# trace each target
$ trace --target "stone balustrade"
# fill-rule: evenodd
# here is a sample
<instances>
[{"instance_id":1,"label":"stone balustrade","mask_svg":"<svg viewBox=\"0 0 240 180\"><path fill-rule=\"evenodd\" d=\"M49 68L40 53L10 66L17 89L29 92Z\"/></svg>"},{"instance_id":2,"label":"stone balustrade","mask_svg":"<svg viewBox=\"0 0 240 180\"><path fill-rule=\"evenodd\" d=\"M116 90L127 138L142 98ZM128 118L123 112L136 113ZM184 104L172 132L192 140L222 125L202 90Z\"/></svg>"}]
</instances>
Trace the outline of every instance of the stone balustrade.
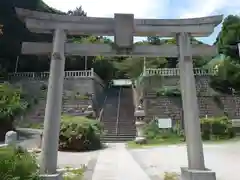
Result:
<instances>
[{"instance_id":1,"label":"stone balustrade","mask_svg":"<svg viewBox=\"0 0 240 180\"><path fill-rule=\"evenodd\" d=\"M143 74L143 76L156 76L154 75L163 76L179 76L180 74L180 69L178 68L161 68L157 69L151 68L147 68ZM213 76L216 72L216 70L214 69L206 69L198 68L194 68L193 71L194 71L194 75L203 76Z\"/></svg>"},{"instance_id":2,"label":"stone balustrade","mask_svg":"<svg viewBox=\"0 0 240 180\"><path fill-rule=\"evenodd\" d=\"M8 74L8 78L9 80L16 79L20 79L37 80L48 79L50 74L50 72L18 72L16 73L10 73ZM71 71L65 71L65 79L72 78L94 78L97 82L103 86L104 86L104 83L102 79L95 73L93 68L90 69L92 70Z\"/></svg>"},{"instance_id":3,"label":"stone balustrade","mask_svg":"<svg viewBox=\"0 0 240 180\"><path fill-rule=\"evenodd\" d=\"M49 78L50 73L48 72L18 72L16 73L9 73L8 76L10 79L13 78L20 78L37 79L44 79ZM93 67L91 70L74 71L65 71L65 78L72 77L96 77L96 78L101 80L102 81L96 73L94 73Z\"/></svg>"}]
</instances>

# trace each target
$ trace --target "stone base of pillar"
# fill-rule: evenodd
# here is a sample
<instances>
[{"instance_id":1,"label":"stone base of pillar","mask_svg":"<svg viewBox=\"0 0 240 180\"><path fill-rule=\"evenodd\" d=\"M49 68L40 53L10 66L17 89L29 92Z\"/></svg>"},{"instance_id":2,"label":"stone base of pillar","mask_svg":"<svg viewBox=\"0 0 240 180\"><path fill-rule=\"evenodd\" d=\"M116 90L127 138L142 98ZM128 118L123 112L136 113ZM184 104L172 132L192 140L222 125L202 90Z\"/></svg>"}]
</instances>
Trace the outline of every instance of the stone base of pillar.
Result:
<instances>
[{"instance_id":1,"label":"stone base of pillar","mask_svg":"<svg viewBox=\"0 0 240 180\"><path fill-rule=\"evenodd\" d=\"M204 170L194 170L182 167L181 170L181 180L216 180L216 176L215 172L212 171L208 169Z\"/></svg>"},{"instance_id":2,"label":"stone base of pillar","mask_svg":"<svg viewBox=\"0 0 240 180\"><path fill-rule=\"evenodd\" d=\"M40 178L43 180L63 180L63 176L62 173L59 173L55 174L48 174L40 175Z\"/></svg>"},{"instance_id":3,"label":"stone base of pillar","mask_svg":"<svg viewBox=\"0 0 240 180\"><path fill-rule=\"evenodd\" d=\"M135 143L138 144L146 144L147 142L146 138L144 137L136 137L135 139Z\"/></svg>"},{"instance_id":4,"label":"stone base of pillar","mask_svg":"<svg viewBox=\"0 0 240 180\"><path fill-rule=\"evenodd\" d=\"M143 121L136 121L135 123L136 127L137 135L135 139L135 143L140 144L146 144L146 138L144 136L143 127L144 129L145 122Z\"/></svg>"}]
</instances>

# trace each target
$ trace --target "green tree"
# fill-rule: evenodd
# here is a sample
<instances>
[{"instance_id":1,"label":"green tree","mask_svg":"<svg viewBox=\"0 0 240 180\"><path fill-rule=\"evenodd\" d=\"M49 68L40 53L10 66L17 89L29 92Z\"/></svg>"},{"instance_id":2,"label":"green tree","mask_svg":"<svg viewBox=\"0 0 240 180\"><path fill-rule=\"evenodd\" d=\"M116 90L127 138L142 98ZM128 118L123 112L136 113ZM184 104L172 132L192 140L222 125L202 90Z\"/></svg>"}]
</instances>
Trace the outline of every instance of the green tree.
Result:
<instances>
[{"instance_id":1,"label":"green tree","mask_svg":"<svg viewBox=\"0 0 240 180\"><path fill-rule=\"evenodd\" d=\"M227 57L222 64L218 67L218 71L217 76L211 78L211 85L214 89L224 93L232 93L232 89L236 93L240 93L240 61L239 54L237 46L237 43L240 42L240 18L239 16L229 15L229 16L225 18L222 27L221 31L218 36L215 43L218 47L218 51L223 54Z\"/></svg>"},{"instance_id":2,"label":"green tree","mask_svg":"<svg viewBox=\"0 0 240 180\"><path fill-rule=\"evenodd\" d=\"M219 52L225 54L226 56L230 56L232 60L237 61L239 64L239 55L237 47L237 43L239 43L240 41L240 17L238 16L229 15L229 16L225 18L223 23L221 31L218 36L216 42L218 49Z\"/></svg>"},{"instance_id":3,"label":"green tree","mask_svg":"<svg viewBox=\"0 0 240 180\"><path fill-rule=\"evenodd\" d=\"M162 43L162 42L159 36L149 36L148 35L147 40L149 43L149 44L156 45L161 45Z\"/></svg>"},{"instance_id":4,"label":"green tree","mask_svg":"<svg viewBox=\"0 0 240 180\"><path fill-rule=\"evenodd\" d=\"M73 10L69 10L67 13L68 15L79 16L87 16L87 14L82 8L82 6L81 6L77 7L77 8Z\"/></svg>"}]
</instances>

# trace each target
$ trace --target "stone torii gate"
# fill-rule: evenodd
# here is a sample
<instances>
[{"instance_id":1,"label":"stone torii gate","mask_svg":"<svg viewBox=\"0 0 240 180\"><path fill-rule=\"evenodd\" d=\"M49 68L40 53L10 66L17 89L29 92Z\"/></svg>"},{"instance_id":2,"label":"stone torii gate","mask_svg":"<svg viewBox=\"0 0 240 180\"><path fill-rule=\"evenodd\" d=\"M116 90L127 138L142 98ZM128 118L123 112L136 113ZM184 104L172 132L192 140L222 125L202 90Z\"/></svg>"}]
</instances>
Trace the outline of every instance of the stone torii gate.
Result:
<instances>
[{"instance_id":1,"label":"stone torii gate","mask_svg":"<svg viewBox=\"0 0 240 180\"><path fill-rule=\"evenodd\" d=\"M141 56L164 57L179 57L180 63L180 78L184 113L185 131L187 144L188 162L188 168L182 168L182 180L193 180L197 179L212 180L216 179L215 173L205 168L203 150L200 129L199 115L193 70L192 56L213 56L217 53L215 46L201 45L194 45L190 43L190 37L202 37L209 36L214 30L215 26L221 23L223 16L214 16L190 19L134 19L134 14L115 14L113 18L105 18L85 17L61 15L32 11L17 8L16 11L19 18L23 20L30 31L38 33L54 33L53 43L24 42L22 45L22 54L52 54L51 58L50 73L44 124L44 134L40 167L43 177L49 178L50 176L56 179L59 177L56 170L57 166L57 157L62 99L65 59L66 55L96 56L98 55L107 56ZM67 34L74 35L93 35L114 36L114 44L81 44L67 43ZM133 40L133 36L148 36L177 37L177 45L162 45L158 46L148 45L134 45Z\"/></svg>"}]
</instances>

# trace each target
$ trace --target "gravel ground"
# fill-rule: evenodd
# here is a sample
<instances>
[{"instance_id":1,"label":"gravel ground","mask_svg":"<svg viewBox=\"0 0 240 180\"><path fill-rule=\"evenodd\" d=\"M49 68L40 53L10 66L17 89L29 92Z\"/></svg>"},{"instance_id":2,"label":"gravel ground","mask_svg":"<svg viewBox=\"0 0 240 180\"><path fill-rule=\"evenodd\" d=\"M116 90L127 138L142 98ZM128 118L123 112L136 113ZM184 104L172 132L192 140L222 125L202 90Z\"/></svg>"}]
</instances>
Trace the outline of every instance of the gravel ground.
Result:
<instances>
[{"instance_id":1,"label":"gravel ground","mask_svg":"<svg viewBox=\"0 0 240 180\"><path fill-rule=\"evenodd\" d=\"M187 160L186 145L171 145L169 146L164 146L152 148L144 149L140 149L130 150L130 152L134 158L141 166L146 172L150 176L158 176L163 177L164 172L180 172L180 167L187 167ZM240 170L239 172L240 162L240 141L236 142L230 142L222 144L208 144L204 145L205 163L207 168L211 169L216 172L217 180L239 180L240 176Z\"/></svg>"}]
</instances>

